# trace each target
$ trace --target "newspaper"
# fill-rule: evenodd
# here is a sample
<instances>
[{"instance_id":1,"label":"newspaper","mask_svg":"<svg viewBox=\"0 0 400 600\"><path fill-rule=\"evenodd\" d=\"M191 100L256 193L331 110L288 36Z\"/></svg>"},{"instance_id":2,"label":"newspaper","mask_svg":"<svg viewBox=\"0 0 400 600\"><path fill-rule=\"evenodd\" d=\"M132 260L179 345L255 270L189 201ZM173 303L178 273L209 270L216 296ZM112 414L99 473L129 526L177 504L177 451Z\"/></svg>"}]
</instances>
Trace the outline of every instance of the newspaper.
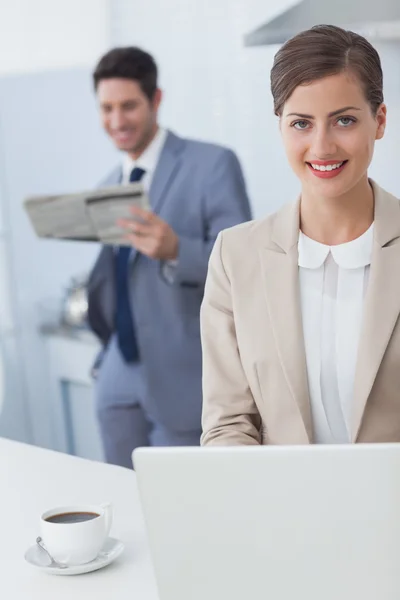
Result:
<instances>
[{"instance_id":1,"label":"newspaper","mask_svg":"<svg viewBox=\"0 0 400 600\"><path fill-rule=\"evenodd\" d=\"M127 184L67 195L37 196L27 198L24 202L24 207L29 217L34 230L39 237L48 238L81 241L99 241L105 244L120 245L131 245L124 238L124 231L116 225L117 219L134 219L130 207L137 206L150 211L150 202L141 182Z\"/></svg>"}]
</instances>

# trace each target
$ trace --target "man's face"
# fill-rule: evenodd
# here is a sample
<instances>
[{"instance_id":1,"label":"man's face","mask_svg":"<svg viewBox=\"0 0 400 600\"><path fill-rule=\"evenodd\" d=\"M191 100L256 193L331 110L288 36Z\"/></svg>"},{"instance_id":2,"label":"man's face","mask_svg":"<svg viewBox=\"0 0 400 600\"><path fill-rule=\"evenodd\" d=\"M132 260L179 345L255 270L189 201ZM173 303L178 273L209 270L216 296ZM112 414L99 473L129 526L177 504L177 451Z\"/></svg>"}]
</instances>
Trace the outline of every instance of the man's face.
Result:
<instances>
[{"instance_id":1,"label":"man's face","mask_svg":"<svg viewBox=\"0 0 400 600\"><path fill-rule=\"evenodd\" d=\"M151 101L144 93L137 81L119 78L100 80L97 89L97 94L99 102L102 124L105 130L109 135L118 149L128 153L135 159L141 154L150 142L157 129L157 116L162 94L160 90L156 90L154 97Z\"/></svg>"}]
</instances>

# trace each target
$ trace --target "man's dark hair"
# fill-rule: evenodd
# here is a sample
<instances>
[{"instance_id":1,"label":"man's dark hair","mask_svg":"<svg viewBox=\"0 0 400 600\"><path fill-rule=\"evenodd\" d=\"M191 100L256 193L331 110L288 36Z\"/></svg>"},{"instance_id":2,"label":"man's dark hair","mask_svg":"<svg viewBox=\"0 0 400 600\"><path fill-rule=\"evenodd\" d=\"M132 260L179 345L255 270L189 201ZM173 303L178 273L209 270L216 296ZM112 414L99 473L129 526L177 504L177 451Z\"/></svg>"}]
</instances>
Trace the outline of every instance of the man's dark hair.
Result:
<instances>
[{"instance_id":1,"label":"man's dark hair","mask_svg":"<svg viewBox=\"0 0 400 600\"><path fill-rule=\"evenodd\" d=\"M96 67L93 74L93 80L95 89L97 89L99 82L104 79L119 78L131 80L138 82L143 92L152 101L157 88L157 81L158 71L156 63L151 55L137 47L119 47L111 50L102 57Z\"/></svg>"}]
</instances>

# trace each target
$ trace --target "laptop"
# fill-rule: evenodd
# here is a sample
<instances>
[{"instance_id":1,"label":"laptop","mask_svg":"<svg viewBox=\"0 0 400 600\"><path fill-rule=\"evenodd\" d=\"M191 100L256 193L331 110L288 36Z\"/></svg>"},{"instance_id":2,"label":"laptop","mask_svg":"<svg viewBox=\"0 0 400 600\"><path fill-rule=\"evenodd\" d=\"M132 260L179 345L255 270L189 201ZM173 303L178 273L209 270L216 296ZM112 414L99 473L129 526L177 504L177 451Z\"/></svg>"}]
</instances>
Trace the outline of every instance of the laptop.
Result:
<instances>
[{"instance_id":1,"label":"laptop","mask_svg":"<svg viewBox=\"0 0 400 600\"><path fill-rule=\"evenodd\" d=\"M400 444L351 445L334 445L197 448L144 448L134 451L134 461L141 501L161 600L400 600Z\"/></svg>"}]
</instances>

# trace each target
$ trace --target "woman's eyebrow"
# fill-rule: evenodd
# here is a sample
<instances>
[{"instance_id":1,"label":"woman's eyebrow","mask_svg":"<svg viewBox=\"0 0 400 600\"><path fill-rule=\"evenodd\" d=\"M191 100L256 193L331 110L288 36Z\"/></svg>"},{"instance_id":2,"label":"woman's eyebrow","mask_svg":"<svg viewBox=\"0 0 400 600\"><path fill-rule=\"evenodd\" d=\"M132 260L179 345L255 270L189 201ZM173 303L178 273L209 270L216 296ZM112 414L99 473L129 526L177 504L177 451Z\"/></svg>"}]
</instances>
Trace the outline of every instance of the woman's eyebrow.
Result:
<instances>
[{"instance_id":1,"label":"woman's eyebrow","mask_svg":"<svg viewBox=\"0 0 400 600\"><path fill-rule=\"evenodd\" d=\"M360 108L353 106L348 106L344 107L329 113L327 117L332 117L347 111L350 110L354 110L361 111L361 108ZM307 114L299 113L289 113L289 114L285 116L295 116L306 119L314 119L315 117L311 115Z\"/></svg>"}]
</instances>

